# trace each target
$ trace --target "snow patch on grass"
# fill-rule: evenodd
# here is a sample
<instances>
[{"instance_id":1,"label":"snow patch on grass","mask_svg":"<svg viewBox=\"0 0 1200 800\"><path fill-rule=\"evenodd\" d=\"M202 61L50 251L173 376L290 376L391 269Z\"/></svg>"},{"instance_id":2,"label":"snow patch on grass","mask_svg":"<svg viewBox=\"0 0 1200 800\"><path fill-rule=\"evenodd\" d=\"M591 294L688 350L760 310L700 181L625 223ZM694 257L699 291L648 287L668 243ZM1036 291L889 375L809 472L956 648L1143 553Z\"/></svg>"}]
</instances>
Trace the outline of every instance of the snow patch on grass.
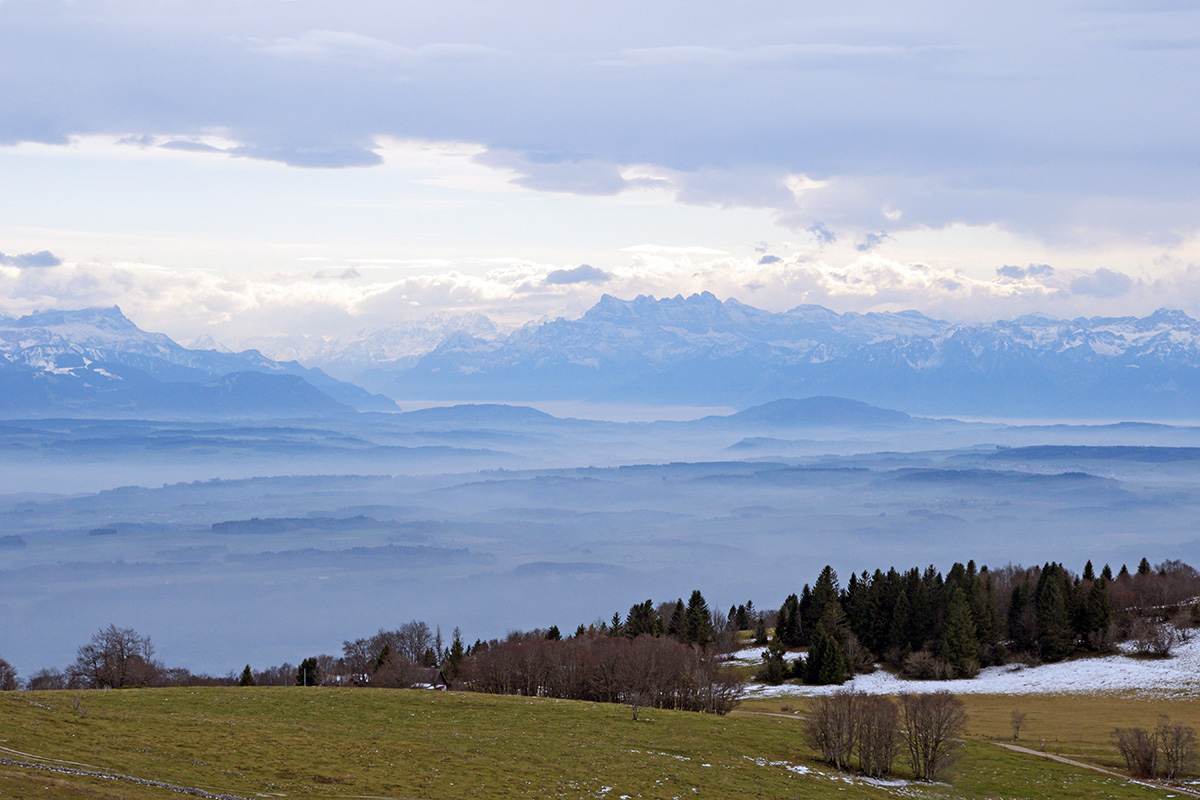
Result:
<instances>
[{"instance_id":1,"label":"snow patch on grass","mask_svg":"<svg viewBox=\"0 0 1200 800\"><path fill-rule=\"evenodd\" d=\"M789 683L778 686L752 684L745 694L750 697L818 696L844 688L875 694L921 693L945 690L959 694L1097 694L1132 693L1157 697L1200 697L1200 636L1179 645L1169 659L1144 659L1125 654L1080 659L1032 667L1009 665L985 668L976 678L946 681L920 681L905 679L883 670L867 675L859 675L842 686L807 686Z\"/></svg>"}]
</instances>

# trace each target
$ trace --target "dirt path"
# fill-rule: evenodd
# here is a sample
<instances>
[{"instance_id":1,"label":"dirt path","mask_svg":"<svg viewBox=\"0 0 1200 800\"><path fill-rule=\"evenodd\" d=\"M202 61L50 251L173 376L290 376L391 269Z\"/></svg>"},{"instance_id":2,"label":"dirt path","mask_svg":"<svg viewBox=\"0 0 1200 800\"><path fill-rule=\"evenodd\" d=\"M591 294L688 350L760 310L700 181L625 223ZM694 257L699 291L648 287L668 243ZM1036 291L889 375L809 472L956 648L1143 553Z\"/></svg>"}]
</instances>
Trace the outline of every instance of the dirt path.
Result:
<instances>
[{"instance_id":1,"label":"dirt path","mask_svg":"<svg viewBox=\"0 0 1200 800\"><path fill-rule=\"evenodd\" d=\"M995 745L1012 751L1044 758L1075 767L1094 771L1109 776L1155 789L1200 797L1200 791L1176 785L1166 785L1144 781L1136 781L1121 773L1105 768L1053 754L1017 745L1001 742L993 742Z\"/></svg>"},{"instance_id":2,"label":"dirt path","mask_svg":"<svg viewBox=\"0 0 1200 800\"><path fill-rule=\"evenodd\" d=\"M225 793L212 793L198 788L181 786L159 781L143 779L116 773L82 769L45 763L38 763L16 760L0 756L0 764L25 769L37 770L69 775L83 776L123 782L154 788L158 788L178 793L215 800L251 800L241 796Z\"/></svg>"}]
</instances>

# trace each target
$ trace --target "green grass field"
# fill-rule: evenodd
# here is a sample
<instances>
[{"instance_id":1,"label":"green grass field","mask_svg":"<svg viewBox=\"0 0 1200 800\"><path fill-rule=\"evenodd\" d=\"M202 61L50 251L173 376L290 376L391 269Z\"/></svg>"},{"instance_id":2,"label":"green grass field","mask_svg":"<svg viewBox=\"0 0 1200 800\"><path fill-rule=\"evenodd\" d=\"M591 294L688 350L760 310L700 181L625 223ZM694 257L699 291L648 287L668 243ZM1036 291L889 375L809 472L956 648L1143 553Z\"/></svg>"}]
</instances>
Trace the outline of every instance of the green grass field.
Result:
<instances>
[{"instance_id":1,"label":"green grass field","mask_svg":"<svg viewBox=\"0 0 1200 800\"><path fill-rule=\"evenodd\" d=\"M1172 794L1000 749L981 736L1007 732L996 721L1012 707L1010 698L972 705L977 718L950 786L875 785L816 763L803 743L798 719L763 714L780 710L749 704L745 710L723 718L692 713L643 710L637 722L623 706L460 693L296 688L212 688L92 692L0 693L0 756L23 762L54 759L141 778L247 797L485 799L492 798L834 798L1155 798ZM0 764L0 798L161 798L182 796L163 789ZM1062 716L1063 708L1050 705L1043 713Z\"/></svg>"}]
</instances>

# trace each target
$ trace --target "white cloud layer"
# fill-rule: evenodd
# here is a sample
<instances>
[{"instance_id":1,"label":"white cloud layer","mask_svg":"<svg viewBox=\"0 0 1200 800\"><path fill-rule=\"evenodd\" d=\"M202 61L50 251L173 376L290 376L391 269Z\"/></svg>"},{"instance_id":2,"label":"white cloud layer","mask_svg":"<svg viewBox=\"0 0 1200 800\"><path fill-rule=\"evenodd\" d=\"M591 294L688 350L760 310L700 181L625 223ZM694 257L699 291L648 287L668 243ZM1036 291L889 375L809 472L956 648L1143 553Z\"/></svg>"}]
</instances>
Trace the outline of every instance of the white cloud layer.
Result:
<instances>
[{"instance_id":1,"label":"white cloud layer","mask_svg":"<svg viewBox=\"0 0 1200 800\"><path fill-rule=\"evenodd\" d=\"M257 336L303 332L330 336L422 318L434 313L483 311L506 324L519 324L539 317L581 314L605 292L626 299L642 293L662 296L707 291L777 312L804 303L823 304L839 311L900 310L917 307L931 315L956 320L994 319L1041 311L1061 316L1146 314L1159 307L1180 307L1179 297L1194 298L1182 309L1200 316L1200 268L1190 267L1153 280L1102 269L1089 272L1038 265L1000 267L990 279L973 278L959 270L862 254L842 266L828 263L814 247L775 257L742 257L676 248L635 247L622 265L605 271L588 265L553 265L503 258L482 276L452 270L420 274L389 281L370 281L350 267L321 267L309 273L254 280L234 278L200 270L177 271L141 264L72 263L35 269L0 266L0 292L4 312L17 315L40 308L118 305L142 327L164 331L183 341L207 334L230 346Z\"/></svg>"}]
</instances>

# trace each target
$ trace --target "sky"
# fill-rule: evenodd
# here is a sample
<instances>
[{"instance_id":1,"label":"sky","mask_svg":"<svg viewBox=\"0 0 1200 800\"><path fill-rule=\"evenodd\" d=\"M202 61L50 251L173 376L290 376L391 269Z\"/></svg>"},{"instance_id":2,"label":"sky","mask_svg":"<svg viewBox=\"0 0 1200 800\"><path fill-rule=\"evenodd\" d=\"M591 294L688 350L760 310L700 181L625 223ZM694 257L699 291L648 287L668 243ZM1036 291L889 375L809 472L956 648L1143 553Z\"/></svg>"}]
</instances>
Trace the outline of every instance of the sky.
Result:
<instances>
[{"instance_id":1,"label":"sky","mask_svg":"<svg viewBox=\"0 0 1200 800\"><path fill-rule=\"evenodd\" d=\"M608 2L312 2L308 0L0 0L0 313L117 304L140 325L184 340L207 335L231 346L258 336L338 335L441 313L483 312L508 324L583 312L603 294L669 296L707 290L773 311L813 302L842 311L914 309L966 322L1039 312L1061 316L1143 314L1164 306L1200 313L1200 0L1005 3Z\"/></svg>"}]
</instances>

